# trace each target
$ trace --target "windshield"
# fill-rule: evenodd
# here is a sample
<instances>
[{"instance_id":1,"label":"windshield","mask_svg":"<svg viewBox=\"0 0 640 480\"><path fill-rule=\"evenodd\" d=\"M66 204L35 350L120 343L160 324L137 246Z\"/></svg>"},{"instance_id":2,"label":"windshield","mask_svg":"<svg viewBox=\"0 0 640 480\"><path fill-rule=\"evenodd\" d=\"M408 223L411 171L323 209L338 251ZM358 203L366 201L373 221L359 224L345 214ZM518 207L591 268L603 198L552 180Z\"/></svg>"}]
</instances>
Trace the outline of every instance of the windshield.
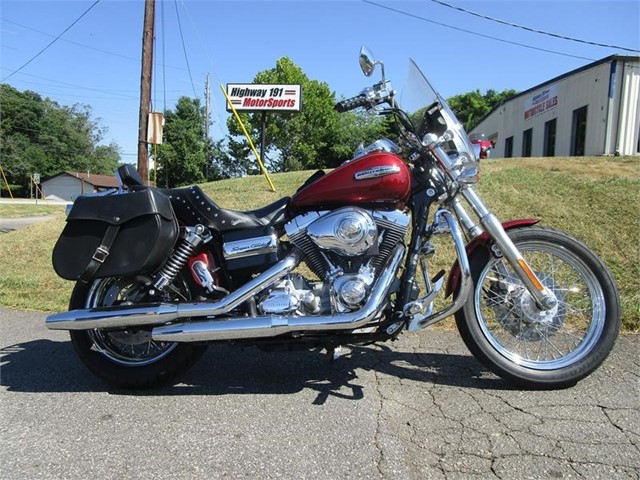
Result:
<instances>
[{"instance_id":1,"label":"windshield","mask_svg":"<svg viewBox=\"0 0 640 480\"><path fill-rule=\"evenodd\" d=\"M461 162L472 162L476 160L474 149L462 125L457 119L445 101L435 90L413 60L410 59L407 79L400 93L399 104L400 108L408 115L414 126L415 133L421 138L429 132L448 141L447 151L451 154L457 154Z\"/></svg>"}]
</instances>

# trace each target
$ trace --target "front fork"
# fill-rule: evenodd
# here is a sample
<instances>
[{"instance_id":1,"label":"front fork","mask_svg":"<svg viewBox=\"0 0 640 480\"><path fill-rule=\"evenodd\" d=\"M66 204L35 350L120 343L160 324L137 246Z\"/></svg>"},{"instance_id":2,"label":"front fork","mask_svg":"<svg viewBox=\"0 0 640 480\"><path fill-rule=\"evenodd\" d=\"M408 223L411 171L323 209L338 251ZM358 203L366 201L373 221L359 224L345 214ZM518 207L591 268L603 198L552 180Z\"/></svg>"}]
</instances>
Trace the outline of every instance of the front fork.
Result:
<instances>
[{"instance_id":1,"label":"front fork","mask_svg":"<svg viewBox=\"0 0 640 480\"><path fill-rule=\"evenodd\" d=\"M525 260L520 252L512 241L499 221L486 207L478 195L472 187L461 188L461 193L479 218L483 228L495 244L533 298L540 310L548 310L554 308L557 302L555 296L546 289ZM454 210L465 226L468 230L476 228L458 201L453 203Z\"/></svg>"},{"instance_id":2,"label":"front fork","mask_svg":"<svg viewBox=\"0 0 640 480\"><path fill-rule=\"evenodd\" d=\"M429 234L447 233L451 235L456 252L458 270L456 296L452 304L435 314L431 313L432 301L440 289L441 282L433 286L425 276L425 283L428 295L404 305L404 315L411 318L408 324L408 330L413 331L421 330L451 315L461 308L467 300L473 289L468 255L459 223L471 238L488 235L526 287L540 310L545 311L553 308L557 301L554 295L546 290L510 238L502 225L492 213L488 211L479 197L470 187L462 189L462 194L479 218L484 230L472 220L462 205L459 198L455 198L450 205L457 218L446 208L441 208L435 213L433 223L429 229ZM412 244L412 251L416 251L407 273L414 275L418 256L417 244ZM417 226L424 228L427 226L423 223ZM423 265L423 275L426 270Z\"/></svg>"}]
</instances>

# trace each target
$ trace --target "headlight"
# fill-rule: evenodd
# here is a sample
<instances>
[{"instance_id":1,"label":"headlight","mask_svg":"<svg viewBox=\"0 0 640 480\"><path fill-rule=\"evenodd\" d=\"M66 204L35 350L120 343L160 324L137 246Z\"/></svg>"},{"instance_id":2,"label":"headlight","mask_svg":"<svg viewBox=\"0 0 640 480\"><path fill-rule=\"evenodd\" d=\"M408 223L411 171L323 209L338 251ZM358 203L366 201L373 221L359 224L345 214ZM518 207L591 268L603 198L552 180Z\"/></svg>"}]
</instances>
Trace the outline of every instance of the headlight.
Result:
<instances>
[{"instance_id":1,"label":"headlight","mask_svg":"<svg viewBox=\"0 0 640 480\"><path fill-rule=\"evenodd\" d=\"M464 132L457 129L450 129L443 135L442 140L447 144L453 147L453 149L444 148L448 152L452 152L449 154L451 173L451 178L461 184L473 184L479 182L479 165L478 161L479 155L477 155L474 146L468 140Z\"/></svg>"}]
</instances>

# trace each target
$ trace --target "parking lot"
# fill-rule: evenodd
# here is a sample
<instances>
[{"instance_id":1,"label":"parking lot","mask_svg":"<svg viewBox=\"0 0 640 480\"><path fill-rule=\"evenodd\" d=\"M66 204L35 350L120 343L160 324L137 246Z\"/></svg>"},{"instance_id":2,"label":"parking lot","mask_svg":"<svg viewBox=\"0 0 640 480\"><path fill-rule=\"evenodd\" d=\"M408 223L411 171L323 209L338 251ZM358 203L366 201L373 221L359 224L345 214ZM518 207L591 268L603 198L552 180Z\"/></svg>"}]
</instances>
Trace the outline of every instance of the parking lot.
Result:
<instances>
[{"instance_id":1,"label":"parking lot","mask_svg":"<svg viewBox=\"0 0 640 480\"><path fill-rule=\"evenodd\" d=\"M235 350L224 346L213 347L180 384L155 391L135 392L112 389L95 378L80 364L64 332L45 329L44 314L0 309L1 367L0 461L3 479L46 478L367 478L423 479L428 478L640 478L640 361L638 336L623 336L605 366L575 387L560 391L525 391L514 389L487 371L470 356L455 332L441 331L402 336L400 341L380 346L354 347L332 364L321 352L264 353L256 349Z\"/></svg>"}]
</instances>

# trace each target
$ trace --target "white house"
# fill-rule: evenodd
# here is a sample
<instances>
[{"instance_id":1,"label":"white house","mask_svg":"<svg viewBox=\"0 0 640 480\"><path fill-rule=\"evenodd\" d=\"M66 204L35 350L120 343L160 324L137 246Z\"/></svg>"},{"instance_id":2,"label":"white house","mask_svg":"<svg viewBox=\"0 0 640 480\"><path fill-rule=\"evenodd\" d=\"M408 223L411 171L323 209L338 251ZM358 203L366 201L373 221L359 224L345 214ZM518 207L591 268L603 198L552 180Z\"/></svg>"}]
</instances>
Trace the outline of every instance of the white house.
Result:
<instances>
[{"instance_id":1,"label":"white house","mask_svg":"<svg viewBox=\"0 0 640 480\"><path fill-rule=\"evenodd\" d=\"M115 176L96 175L88 173L66 172L65 172L43 181L41 186L45 198L56 197L63 200L72 201L80 195L87 193L93 193L104 190L113 188L117 188L118 184Z\"/></svg>"},{"instance_id":2,"label":"white house","mask_svg":"<svg viewBox=\"0 0 640 480\"><path fill-rule=\"evenodd\" d=\"M481 120L469 133L484 133L487 138L495 142L495 149L490 153L493 157L628 155L640 155L640 57L613 55L557 77L514 96L495 108Z\"/></svg>"}]
</instances>

